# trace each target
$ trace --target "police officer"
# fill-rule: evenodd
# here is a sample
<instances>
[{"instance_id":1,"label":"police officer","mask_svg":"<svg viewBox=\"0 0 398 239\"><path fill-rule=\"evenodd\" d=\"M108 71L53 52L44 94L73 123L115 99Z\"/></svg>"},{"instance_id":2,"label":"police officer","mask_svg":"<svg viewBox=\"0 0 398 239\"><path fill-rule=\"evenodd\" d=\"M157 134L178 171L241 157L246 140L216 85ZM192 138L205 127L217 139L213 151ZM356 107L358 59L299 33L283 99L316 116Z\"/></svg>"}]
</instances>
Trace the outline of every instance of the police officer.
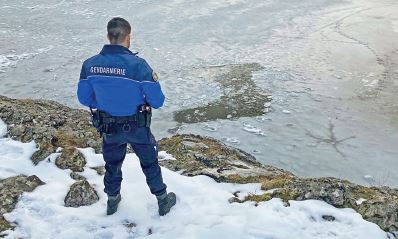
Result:
<instances>
[{"instance_id":1,"label":"police officer","mask_svg":"<svg viewBox=\"0 0 398 239\"><path fill-rule=\"evenodd\" d=\"M126 153L127 142L129 143L138 157L148 185L152 194L157 197L160 216L166 215L176 203L176 194L167 192L162 177L161 169L158 163L157 144L149 126L150 122L151 108L158 108L162 106L165 98L163 94L156 74L144 59L140 58L129 50L131 38L131 27L128 21L119 17L115 17L108 22L107 28L109 44L104 46L100 53L86 60L83 64L77 93L80 103L90 108L95 117L95 125L104 137L102 146L106 172L104 178L105 192L108 196L107 207L107 216L115 213L121 198L120 192L122 179L122 166Z\"/></svg>"}]
</instances>

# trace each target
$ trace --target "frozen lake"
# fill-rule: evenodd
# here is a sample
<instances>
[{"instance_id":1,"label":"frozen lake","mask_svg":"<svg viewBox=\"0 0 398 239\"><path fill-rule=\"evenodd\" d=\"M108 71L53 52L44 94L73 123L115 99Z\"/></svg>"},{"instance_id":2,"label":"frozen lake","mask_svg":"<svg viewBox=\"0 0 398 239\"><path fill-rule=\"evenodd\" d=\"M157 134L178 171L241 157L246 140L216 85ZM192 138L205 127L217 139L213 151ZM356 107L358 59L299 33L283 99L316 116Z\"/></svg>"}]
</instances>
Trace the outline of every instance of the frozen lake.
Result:
<instances>
[{"instance_id":1,"label":"frozen lake","mask_svg":"<svg viewBox=\"0 0 398 239\"><path fill-rule=\"evenodd\" d=\"M398 186L398 51L398 5L395 0L363 0L341 1L313 0L229 0L113 1L65 0L19 1L1 0L0 11L0 94L17 98L41 98L55 100L73 107L79 107L75 94L82 61L99 52L106 40L106 23L112 16L124 16L133 24L133 51L138 51L158 73L167 99L165 107L155 112L153 130L158 139L176 133L192 133L210 136L251 153L261 162L289 170L300 176L331 176L349 179L361 184ZM261 101L264 107L251 105L249 97L267 95L272 101L266 114L267 100ZM174 115L178 111L190 112L191 116L199 115L195 122L176 121ZM226 109L224 117L217 114L220 105ZM260 111L253 114L244 111L245 105L252 111ZM199 114L212 116L205 121ZM237 97L242 97L242 102L236 102Z\"/></svg>"}]
</instances>

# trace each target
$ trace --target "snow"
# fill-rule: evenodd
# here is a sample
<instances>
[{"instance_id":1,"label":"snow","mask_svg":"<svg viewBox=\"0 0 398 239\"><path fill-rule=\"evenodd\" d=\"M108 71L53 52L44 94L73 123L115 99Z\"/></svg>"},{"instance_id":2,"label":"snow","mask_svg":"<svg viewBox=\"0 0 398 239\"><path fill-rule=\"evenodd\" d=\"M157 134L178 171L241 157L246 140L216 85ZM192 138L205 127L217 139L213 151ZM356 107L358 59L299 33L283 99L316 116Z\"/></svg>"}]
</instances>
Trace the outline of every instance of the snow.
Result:
<instances>
[{"instance_id":1,"label":"snow","mask_svg":"<svg viewBox=\"0 0 398 239\"><path fill-rule=\"evenodd\" d=\"M243 130L257 135L265 136L265 134L261 129L247 123L244 123L243 126Z\"/></svg>"},{"instance_id":2,"label":"snow","mask_svg":"<svg viewBox=\"0 0 398 239\"><path fill-rule=\"evenodd\" d=\"M228 137L223 137L222 140L228 143L232 144L236 144L236 145L240 144L240 141L236 138L230 137L232 138Z\"/></svg>"},{"instance_id":3,"label":"snow","mask_svg":"<svg viewBox=\"0 0 398 239\"><path fill-rule=\"evenodd\" d=\"M356 203L357 205L361 205L363 202L368 201L366 199L362 198L361 198L357 200Z\"/></svg>"},{"instance_id":4,"label":"snow","mask_svg":"<svg viewBox=\"0 0 398 239\"><path fill-rule=\"evenodd\" d=\"M165 151L159 151L158 155L159 161L170 160L177 160L172 156L174 155L169 154Z\"/></svg>"},{"instance_id":5,"label":"snow","mask_svg":"<svg viewBox=\"0 0 398 239\"><path fill-rule=\"evenodd\" d=\"M21 61L31 59L35 57L40 54L45 53L53 49L53 46L49 46L45 48L40 48L35 52L27 53L23 53L18 55L16 54L0 55L0 72L5 72L11 68L15 68L18 64Z\"/></svg>"},{"instance_id":6,"label":"snow","mask_svg":"<svg viewBox=\"0 0 398 239\"><path fill-rule=\"evenodd\" d=\"M7 132L7 127L5 123L0 119L0 138L5 136Z\"/></svg>"},{"instance_id":7,"label":"snow","mask_svg":"<svg viewBox=\"0 0 398 239\"><path fill-rule=\"evenodd\" d=\"M387 235L376 225L366 221L352 209L338 209L320 201L290 201L290 206L286 208L281 200L276 199L256 205L252 202L231 204L227 201L236 191L241 198L250 193L261 194L260 184L237 184L217 183L207 176L187 177L163 168L163 175L169 191L174 191L179 199L176 206L167 216L158 217L156 199L151 195L147 186L137 158L134 154L128 154L123 166L122 202L117 213L111 216L105 216L106 196L103 191L102 177L89 167L104 165L102 155L96 154L93 149L80 149L87 160L87 165L82 173L96 189L101 200L93 205L77 208L67 208L63 206L63 200L70 186L74 181L69 176L70 171L58 169L54 162L59 153L54 154L36 166L31 165L30 157L36 149L35 142L23 143L7 138L0 138L0 176L4 178L19 174L36 175L46 183L30 193L23 193L14 211L4 215L6 219L18 223L16 231L10 231L6 238L114 238L145 238L151 230L151 238L262 238L285 239L295 238L300 239L327 238L340 239L352 238L371 239L384 239ZM330 222L322 219L323 215L332 215L337 220ZM162 153L164 157L171 159L170 155ZM125 226L132 223L136 225L131 227Z\"/></svg>"}]
</instances>

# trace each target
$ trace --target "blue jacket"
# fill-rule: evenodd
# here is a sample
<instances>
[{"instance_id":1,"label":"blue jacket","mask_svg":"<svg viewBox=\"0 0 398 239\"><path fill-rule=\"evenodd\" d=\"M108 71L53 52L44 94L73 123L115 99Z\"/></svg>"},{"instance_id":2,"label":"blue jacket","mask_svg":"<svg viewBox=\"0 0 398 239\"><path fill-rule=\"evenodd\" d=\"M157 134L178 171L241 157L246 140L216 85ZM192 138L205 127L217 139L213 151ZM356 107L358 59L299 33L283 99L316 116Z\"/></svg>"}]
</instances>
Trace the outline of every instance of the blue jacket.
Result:
<instances>
[{"instance_id":1,"label":"blue jacket","mask_svg":"<svg viewBox=\"0 0 398 239\"><path fill-rule=\"evenodd\" d=\"M156 75L144 59L140 58L134 54L128 49L119 45L105 45L99 54L88 59L83 64L80 76L77 93L80 103L88 107L95 108L106 112L114 116L127 116L135 114L139 105L147 103L154 108L158 108L162 106L165 98Z\"/></svg>"}]
</instances>

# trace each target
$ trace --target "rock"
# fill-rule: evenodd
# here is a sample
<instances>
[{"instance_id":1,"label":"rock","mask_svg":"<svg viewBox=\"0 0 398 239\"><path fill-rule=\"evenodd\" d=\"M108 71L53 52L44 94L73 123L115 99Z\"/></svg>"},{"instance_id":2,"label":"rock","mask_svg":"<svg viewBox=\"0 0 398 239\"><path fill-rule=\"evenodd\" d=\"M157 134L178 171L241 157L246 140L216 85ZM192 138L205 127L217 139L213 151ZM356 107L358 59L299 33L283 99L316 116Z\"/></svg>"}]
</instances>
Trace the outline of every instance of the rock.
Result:
<instances>
[{"instance_id":1,"label":"rock","mask_svg":"<svg viewBox=\"0 0 398 239\"><path fill-rule=\"evenodd\" d=\"M64 201L66 207L75 207L86 206L91 205L99 201L99 197L95 189L85 180L81 181L79 181L75 183L71 186L69 191L66 196Z\"/></svg>"},{"instance_id":2,"label":"rock","mask_svg":"<svg viewBox=\"0 0 398 239\"><path fill-rule=\"evenodd\" d=\"M228 199L228 202L232 204L233 203L241 203L241 200L239 198L235 197L232 197Z\"/></svg>"},{"instance_id":3,"label":"rock","mask_svg":"<svg viewBox=\"0 0 398 239\"><path fill-rule=\"evenodd\" d=\"M319 199L324 201L330 204L338 207L342 207L345 201L344 188L345 183L341 180L336 182L334 178L322 178L324 179L308 180L296 180L294 186L295 192L301 196L295 197L299 200L315 199Z\"/></svg>"},{"instance_id":4,"label":"rock","mask_svg":"<svg viewBox=\"0 0 398 239\"><path fill-rule=\"evenodd\" d=\"M78 181L86 180L86 178L77 173L72 171L70 174L70 177L75 180Z\"/></svg>"},{"instance_id":5,"label":"rock","mask_svg":"<svg viewBox=\"0 0 398 239\"><path fill-rule=\"evenodd\" d=\"M133 222L128 221L130 220L126 220L122 222L125 227L130 231L132 229L137 227L137 224Z\"/></svg>"},{"instance_id":6,"label":"rock","mask_svg":"<svg viewBox=\"0 0 398 239\"><path fill-rule=\"evenodd\" d=\"M0 180L0 232L14 228L14 226L12 225L3 218L3 214L11 212L14 208L23 192L31 192L37 187L44 184L37 176L34 175L30 176L21 175L12 177Z\"/></svg>"},{"instance_id":7,"label":"rock","mask_svg":"<svg viewBox=\"0 0 398 239\"><path fill-rule=\"evenodd\" d=\"M32 157L33 164L36 164L45 159L51 154L55 152L58 147L66 148L71 147L76 147L81 148L88 147L92 147L99 153L101 150L101 139L95 129L90 124L90 115L88 111L72 109L53 101L37 100L23 100L11 99L0 95L0 117L8 126L9 136L17 140L24 142L29 142L33 140L38 144L39 149Z\"/></svg>"},{"instance_id":8,"label":"rock","mask_svg":"<svg viewBox=\"0 0 398 239\"><path fill-rule=\"evenodd\" d=\"M84 157L76 148L69 147L64 149L63 150L61 156L56 159L55 163L59 168L64 169L70 169L75 172L83 172L84 170L84 166L86 165L86 161Z\"/></svg>"},{"instance_id":9,"label":"rock","mask_svg":"<svg viewBox=\"0 0 398 239\"><path fill-rule=\"evenodd\" d=\"M184 146L184 148L189 150L191 148L204 149L208 149L209 147L203 143L201 142L198 143L190 141L184 141L180 143Z\"/></svg>"},{"instance_id":10,"label":"rock","mask_svg":"<svg viewBox=\"0 0 398 239\"><path fill-rule=\"evenodd\" d=\"M56 152L56 147L55 147L50 144L43 142L38 145L39 149L39 150L34 153L31 158L32 161L34 165L36 165L41 161L49 157L51 154Z\"/></svg>"},{"instance_id":11,"label":"rock","mask_svg":"<svg viewBox=\"0 0 398 239\"><path fill-rule=\"evenodd\" d=\"M8 230L13 230L15 227L9 223L9 222L5 220L3 216L0 216L0 233L5 231ZM0 239L2 237L1 233L0 235Z\"/></svg>"},{"instance_id":12,"label":"rock","mask_svg":"<svg viewBox=\"0 0 398 239\"><path fill-rule=\"evenodd\" d=\"M213 139L196 135L176 135L170 138L159 140L160 150L165 150L174 156L178 160L169 160L161 161L160 164L174 171L179 171L184 175L192 176L197 175L207 175L219 182L239 182L238 178L241 177L245 183L250 181L251 179L258 180L257 176L266 177L272 177L278 175L284 175L288 177L294 176L286 171L269 166L263 166L251 155L238 149L233 148Z\"/></svg>"},{"instance_id":13,"label":"rock","mask_svg":"<svg viewBox=\"0 0 398 239\"><path fill-rule=\"evenodd\" d=\"M92 148L96 148L100 147L100 145L98 141L94 140L94 134L92 134L93 139L89 139L87 142L87 146Z\"/></svg>"},{"instance_id":14,"label":"rock","mask_svg":"<svg viewBox=\"0 0 398 239\"><path fill-rule=\"evenodd\" d=\"M335 217L330 215L323 215L322 218L327 221L331 221L329 222L334 221L335 221Z\"/></svg>"},{"instance_id":15,"label":"rock","mask_svg":"<svg viewBox=\"0 0 398 239\"><path fill-rule=\"evenodd\" d=\"M0 180L0 211L1 215L5 213L11 212L14 208L17 202L18 197L24 192L31 192L37 187L44 184L36 175L31 176L27 176L22 175Z\"/></svg>"},{"instance_id":16,"label":"rock","mask_svg":"<svg viewBox=\"0 0 398 239\"><path fill-rule=\"evenodd\" d=\"M17 135L21 136L25 133L26 127L22 125L18 125L16 126L11 128L9 132L12 135Z\"/></svg>"},{"instance_id":17,"label":"rock","mask_svg":"<svg viewBox=\"0 0 398 239\"><path fill-rule=\"evenodd\" d=\"M192 176L197 175L206 175L213 178L217 181L222 182L226 182L235 179L240 176L245 177L254 177L258 176L265 177L271 177L277 175L293 176L290 173L270 166L263 166L251 155L238 149L232 148L213 139L194 135L177 135L167 139L159 140L160 150L165 150L174 156L178 160L167 160L159 162L164 166L175 171L180 171L184 175Z\"/></svg>"},{"instance_id":18,"label":"rock","mask_svg":"<svg viewBox=\"0 0 398 239\"><path fill-rule=\"evenodd\" d=\"M104 166L101 166L97 167L92 167L90 168L96 170L97 174L102 176L106 174L105 173L106 171Z\"/></svg>"},{"instance_id":19,"label":"rock","mask_svg":"<svg viewBox=\"0 0 398 239\"><path fill-rule=\"evenodd\" d=\"M271 196L281 198L285 201L292 200L304 200L311 199L322 200L336 207L343 208L352 208L362 215L364 219L379 225L384 230L390 232L398 231L398 190L386 188L366 187L354 184L347 181L334 178L330 178L304 179L296 178L293 180L289 181L283 185L283 187L273 192ZM357 201L360 199L364 199L365 201L358 205Z\"/></svg>"}]
</instances>

